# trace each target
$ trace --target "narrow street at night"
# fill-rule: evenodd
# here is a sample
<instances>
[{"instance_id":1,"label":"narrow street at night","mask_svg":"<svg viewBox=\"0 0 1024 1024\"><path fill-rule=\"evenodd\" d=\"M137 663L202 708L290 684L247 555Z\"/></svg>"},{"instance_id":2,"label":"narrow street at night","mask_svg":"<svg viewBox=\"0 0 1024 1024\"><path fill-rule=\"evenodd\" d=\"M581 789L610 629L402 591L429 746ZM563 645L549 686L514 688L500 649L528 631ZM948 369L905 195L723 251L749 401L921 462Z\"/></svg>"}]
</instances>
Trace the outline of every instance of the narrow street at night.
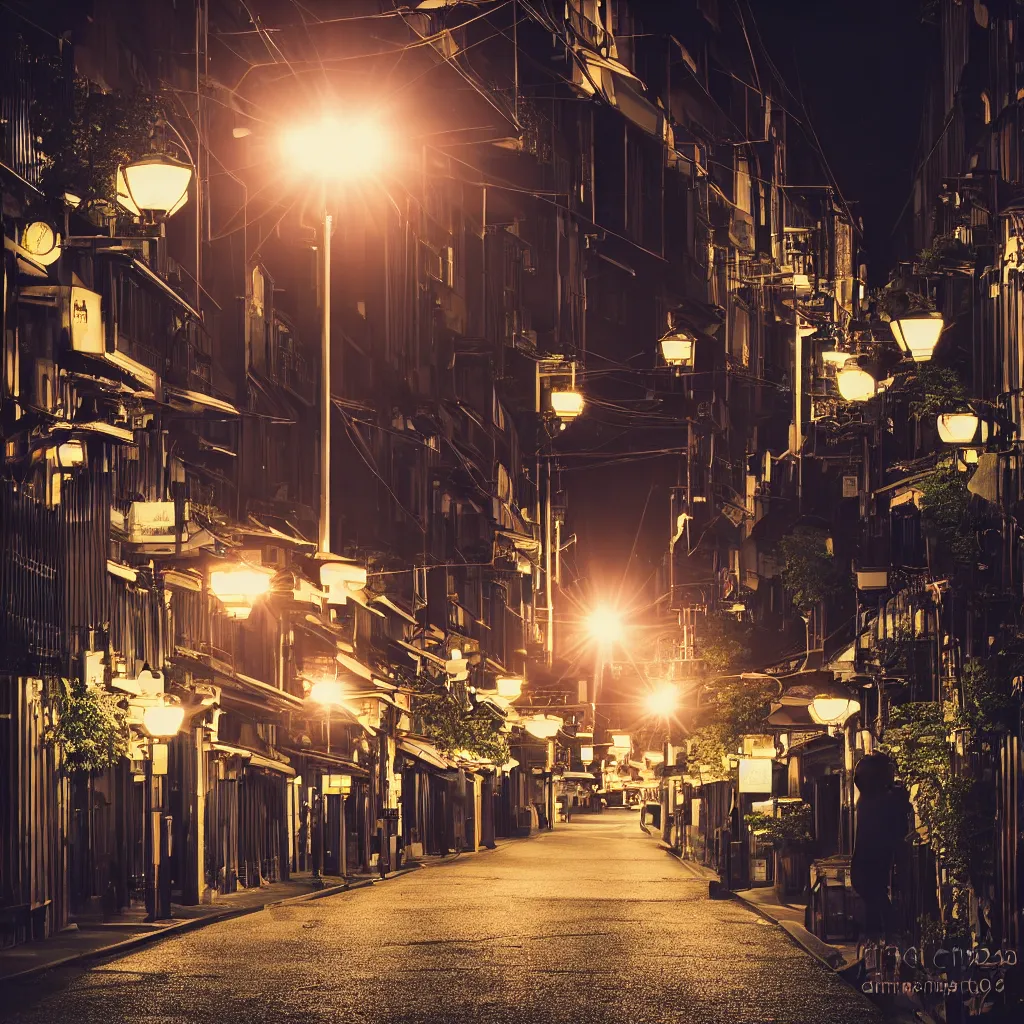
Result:
<instances>
[{"instance_id":1,"label":"narrow street at night","mask_svg":"<svg viewBox=\"0 0 1024 1024\"><path fill-rule=\"evenodd\" d=\"M782 931L732 900L709 901L706 883L640 831L636 812L613 811L579 818L557 831L481 854L464 856L367 889L216 924L90 969L52 972L5 994L3 1020L12 1024L193 1021L240 1022L451 1022L534 1022L687 1022L691 1024L828 1021L832 1024L879 1021L883 1018L862 997L798 947Z\"/></svg>"}]
</instances>

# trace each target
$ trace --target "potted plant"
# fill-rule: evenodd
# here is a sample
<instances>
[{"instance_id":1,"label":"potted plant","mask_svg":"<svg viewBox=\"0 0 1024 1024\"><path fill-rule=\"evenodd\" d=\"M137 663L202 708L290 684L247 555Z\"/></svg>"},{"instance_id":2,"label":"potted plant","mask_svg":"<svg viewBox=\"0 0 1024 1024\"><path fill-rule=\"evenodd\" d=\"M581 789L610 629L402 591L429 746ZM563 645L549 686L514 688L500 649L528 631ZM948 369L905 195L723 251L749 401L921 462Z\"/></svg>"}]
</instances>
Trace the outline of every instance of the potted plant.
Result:
<instances>
[{"instance_id":1,"label":"potted plant","mask_svg":"<svg viewBox=\"0 0 1024 1024\"><path fill-rule=\"evenodd\" d=\"M792 902L802 898L805 890L808 873L810 846L814 839L812 811L811 806L802 800L778 804L778 814L774 816L756 812L746 816L745 820L752 835L760 842L772 848L774 857L774 874L776 891L781 901Z\"/></svg>"}]
</instances>

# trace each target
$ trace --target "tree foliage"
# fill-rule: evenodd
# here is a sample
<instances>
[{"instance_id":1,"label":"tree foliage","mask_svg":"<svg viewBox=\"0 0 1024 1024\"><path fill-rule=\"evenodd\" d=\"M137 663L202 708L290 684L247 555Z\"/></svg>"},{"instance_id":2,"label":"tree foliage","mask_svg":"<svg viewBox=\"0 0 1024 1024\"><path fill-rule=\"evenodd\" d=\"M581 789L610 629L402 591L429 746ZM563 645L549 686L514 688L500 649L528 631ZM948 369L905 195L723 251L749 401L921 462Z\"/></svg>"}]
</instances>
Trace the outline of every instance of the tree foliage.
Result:
<instances>
[{"instance_id":1,"label":"tree foliage","mask_svg":"<svg viewBox=\"0 0 1024 1024\"><path fill-rule=\"evenodd\" d=\"M61 749L66 770L73 773L100 772L114 765L129 752L129 733L126 710L121 696L98 688L88 687L81 681L61 680L52 705L52 719L49 740Z\"/></svg>"},{"instance_id":2,"label":"tree foliage","mask_svg":"<svg viewBox=\"0 0 1024 1024\"><path fill-rule=\"evenodd\" d=\"M704 662L709 674L719 674L736 670L750 655L748 644L750 629L731 616L727 615L709 615L698 628L695 645L697 657Z\"/></svg>"},{"instance_id":3,"label":"tree foliage","mask_svg":"<svg viewBox=\"0 0 1024 1024\"><path fill-rule=\"evenodd\" d=\"M833 598L841 591L845 576L831 552L828 532L822 528L807 526L798 526L788 535L779 541L778 550L784 565L781 575L784 585L789 592L794 605L800 609L806 610Z\"/></svg>"},{"instance_id":4,"label":"tree foliage","mask_svg":"<svg viewBox=\"0 0 1024 1024\"><path fill-rule=\"evenodd\" d=\"M968 391L958 374L954 370L929 362L917 364L910 370L901 375L897 386L900 393L908 399L908 407L911 413L923 417L968 409Z\"/></svg>"},{"instance_id":5,"label":"tree foliage","mask_svg":"<svg viewBox=\"0 0 1024 1024\"><path fill-rule=\"evenodd\" d=\"M914 484L922 493L919 503L922 526L926 534L936 542L939 556L947 553L957 564L969 564L977 558L979 546L976 534L977 524L971 513L971 496L967 488L966 474L959 472L951 463L938 466L930 475Z\"/></svg>"},{"instance_id":6,"label":"tree foliage","mask_svg":"<svg viewBox=\"0 0 1024 1024\"><path fill-rule=\"evenodd\" d=\"M82 75L69 76L62 63L54 62L46 79L48 86L36 99L31 113L33 129L39 137L46 160L42 181L44 190L51 196L71 192L85 199L102 199L113 205L116 198L116 173L118 167L148 153L153 128L157 118L157 106L154 97L140 90L127 93L119 91L101 92Z\"/></svg>"},{"instance_id":7,"label":"tree foliage","mask_svg":"<svg viewBox=\"0 0 1024 1024\"><path fill-rule=\"evenodd\" d=\"M506 763L511 756L507 737L499 731L500 721L480 708L469 709L465 702L465 687L461 684L450 684L445 680L427 680L421 677L418 687L421 691L415 706L425 734L441 752L450 755L460 752L501 765Z\"/></svg>"},{"instance_id":8,"label":"tree foliage","mask_svg":"<svg viewBox=\"0 0 1024 1024\"><path fill-rule=\"evenodd\" d=\"M777 817L755 812L747 815L745 820L750 830L760 841L778 848L782 848L810 843L814 840L812 807L808 804L802 802L791 804L782 804L778 807L781 814Z\"/></svg>"}]
</instances>

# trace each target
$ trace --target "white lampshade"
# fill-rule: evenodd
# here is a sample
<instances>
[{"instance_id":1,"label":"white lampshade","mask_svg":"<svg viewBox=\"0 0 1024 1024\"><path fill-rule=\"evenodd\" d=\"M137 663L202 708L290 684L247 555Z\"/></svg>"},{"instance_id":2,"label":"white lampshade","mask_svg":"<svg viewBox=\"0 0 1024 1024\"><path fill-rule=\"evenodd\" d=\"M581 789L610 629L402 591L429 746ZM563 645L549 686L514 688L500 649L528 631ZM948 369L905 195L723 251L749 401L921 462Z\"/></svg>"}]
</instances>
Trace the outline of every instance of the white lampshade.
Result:
<instances>
[{"instance_id":1,"label":"white lampshade","mask_svg":"<svg viewBox=\"0 0 1024 1024\"><path fill-rule=\"evenodd\" d=\"M676 367L691 365L694 359L695 343L694 336L684 331L678 331L670 334L661 339L660 344L662 357L667 365Z\"/></svg>"},{"instance_id":2,"label":"white lampshade","mask_svg":"<svg viewBox=\"0 0 1024 1024\"><path fill-rule=\"evenodd\" d=\"M969 412L965 413L944 413L937 416L937 429L940 439L944 442L950 444L968 444L973 440L977 432L979 420L975 414Z\"/></svg>"},{"instance_id":3,"label":"white lampshade","mask_svg":"<svg viewBox=\"0 0 1024 1024\"><path fill-rule=\"evenodd\" d=\"M125 166L122 171L128 197L138 210L169 215L181 208L187 200L188 189L193 173L192 167L163 154L155 154Z\"/></svg>"},{"instance_id":4,"label":"white lampshade","mask_svg":"<svg viewBox=\"0 0 1024 1024\"><path fill-rule=\"evenodd\" d=\"M585 764L591 764L594 760L594 747L589 745L580 747L581 761Z\"/></svg>"},{"instance_id":5,"label":"white lampshade","mask_svg":"<svg viewBox=\"0 0 1024 1024\"><path fill-rule=\"evenodd\" d=\"M563 720L556 716L538 715L533 717L525 719L523 723L525 730L531 735L540 739L551 739L556 736L563 725Z\"/></svg>"},{"instance_id":6,"label":"white lampshade","mask_svg":"<svg viewBox=\"0 0 1024 1024\"><path fill-rule=\"evenodd\" d=\"M859 701L852 697L828 694L822 694L814 697L808 708L809 716L819 725L840 725L846 722L851 716L859 711L861 706Z\"/></svg>"},{"instance_id":7,"label":"white lampshade","mask_svg":"<svg viewBox=\"0 0 1024 1024\"><path fill-rule=\"evenodd\" d=\"M573 420L583 412L585 402L581 393L575 390L552 390L550 394L551 408L557 417L563 420Z\"/></svg>"},{"instance_id":8,"label":"white lampshade","mask_svg":"<svg viewBox=\"0 0 1024 1024\"><path fill-rule=\"evenodd\" d=\"M875 395L877 388L876 380L866 371L862 369L853 362L849 362L836 374L836 384L842 398L847 401L857 402L866 401Z\"/></svg>"},{"instance_id":9,"label":"white lampshade","mask_svg":"<svg viewBox=\"0 0 1024 1024\"><path fill-rule=\"evenodd\" d=\"M944 325L941 315L936 313L910 315L890 321L890 328L901 350L918 362L930 359L941 335Z\"/></svg>"},{"instance_id":10,"label":"white lampshade","mask_svg":"<svg viewBox=\"0 0 1024 1024\"><path fill-rule=\"evenodd\" d=\"M163 702L144 708L142 715L144 729L153 739L168 739L178 734L184 719L184 708L178 703Z\"/></svg>"},{"instance_id":11,"label":"white lampshade","mask_svg":"<svg viewBox=\"0 0 1024 1024\"><path fill-rule=\"evenodd\" d=\"M308 697L315 702L326 706L339 705L344 701L345 689L344 685L340 680L322 679L313 683Z\"/></svg>"},{"instance_id":12,"label":"white lampshade","mask_svg":"<svg viewBox=\"0 0 1024 1024\"><path fill-rule=\"evenodd\" d=\"M820 353L822 361L825 365L837 367L842 367L850 358L850 353L833 349L826 349Z\"/></svg>"},{"instance_id":13,"label":"white lampshade","mask_svg":"<svg viewBox=\"0 0 1024 1024\"><path fill-rule=\"evenodd\" d=\"M510 701L514 701L521 695L523 683L522 677L499 677L496 681L497 696Z\"/></svg>"}]
</instances>

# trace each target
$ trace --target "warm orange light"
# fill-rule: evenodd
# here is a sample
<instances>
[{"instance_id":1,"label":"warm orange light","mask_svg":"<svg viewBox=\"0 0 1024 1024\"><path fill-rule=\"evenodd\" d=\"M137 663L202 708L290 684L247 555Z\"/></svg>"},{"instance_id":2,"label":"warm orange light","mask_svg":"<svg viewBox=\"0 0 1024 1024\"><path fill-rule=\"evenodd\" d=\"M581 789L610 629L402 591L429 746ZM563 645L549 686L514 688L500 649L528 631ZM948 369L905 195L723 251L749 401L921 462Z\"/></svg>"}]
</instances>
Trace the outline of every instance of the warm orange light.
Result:
<instances>
[{"instance_id":1,"label":"warm orange light","mask_svg":"<svg viewBox=\"0 0 1024 1024\"><path fill-rule=\"evenodd\" d=\"M619 642L623 636L623 623L620 613L608 606L598 606L589 615L587 621L587 628L592 638L605 644Z\"/></svg>"},{"instance_id":2,"label":"warm orange light","mask_svg":"<svg viewBox=\"0 0 1024 1024\"><path fill-rule=\"evenodd\" d=\"M380 121L370 115L348 118L326 115L320 119L284 129L280 137L280 148L284 161L296 175L341 181L367 180L379 175L385 167L390 147L388 132Z\"/></svg>"},{"instance_id":3,"label":"warm orange light","mask_svg":"<svg viewBox=\"0 0 1024 1024\"><path fill-rule=\"evenodd\" d=\"M679 694L677 688L666 683L651 692L645 698L645 704L649 713L663 717L670 717L679 707Z\"/></svg>"}]
</instances>

